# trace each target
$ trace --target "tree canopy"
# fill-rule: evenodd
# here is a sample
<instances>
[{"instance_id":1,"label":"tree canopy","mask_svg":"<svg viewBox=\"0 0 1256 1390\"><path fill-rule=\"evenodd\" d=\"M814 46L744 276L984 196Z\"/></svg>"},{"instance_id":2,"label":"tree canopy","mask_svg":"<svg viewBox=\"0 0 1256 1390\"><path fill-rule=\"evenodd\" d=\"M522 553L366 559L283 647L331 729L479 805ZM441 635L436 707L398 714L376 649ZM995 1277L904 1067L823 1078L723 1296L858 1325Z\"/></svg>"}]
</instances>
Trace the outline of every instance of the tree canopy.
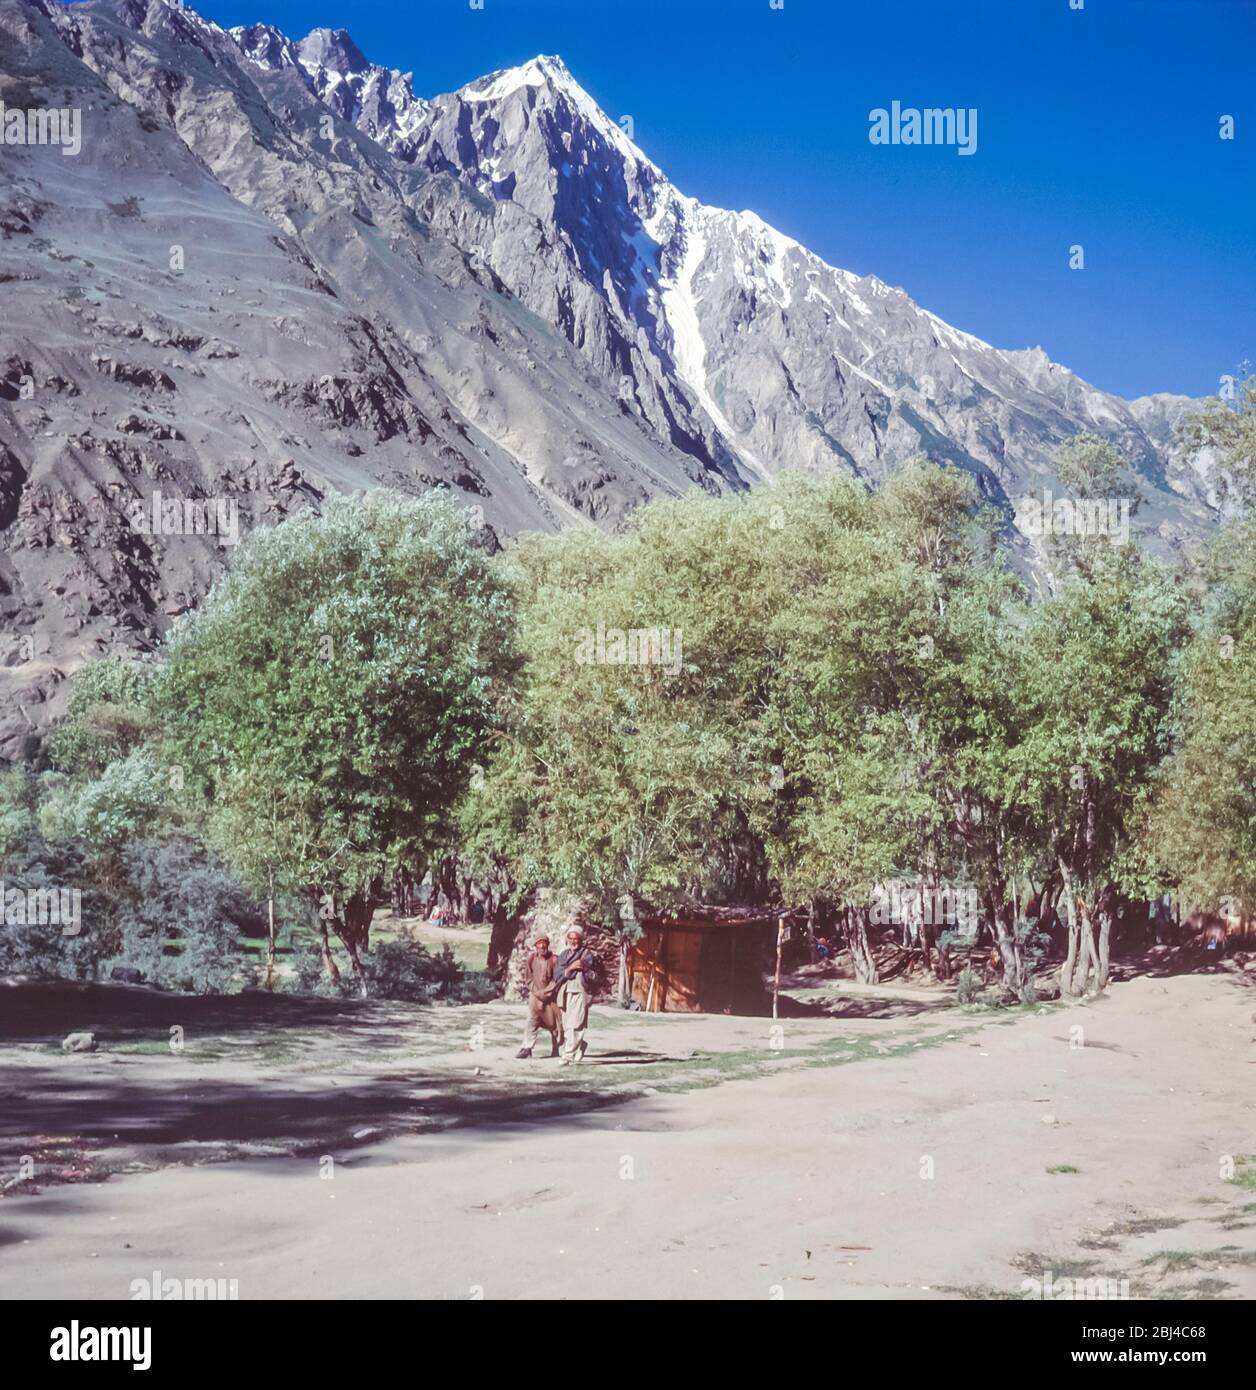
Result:
<instances>
[{"instance_id":1,"label":"tree canopy","mask_svg":"<svg viewBox=\"0 0 1256 1390\"><path fill-rule=\"evenodd\" d=\"M399 867L423 868L428 855L449 837L456 803L495 723L499 687L513 668L511 614L505 587L485 555L474 546L459 510L434 493L415 500L376 493L364 499L331 499L318 516L308 513L246 539L221 584L172 633L153 700L166 737L165 751L192 799L203 801L210 838L253 887L308 895L341 937L356 968L368 939L373 881Z\"/></svg>"}]
</instances>

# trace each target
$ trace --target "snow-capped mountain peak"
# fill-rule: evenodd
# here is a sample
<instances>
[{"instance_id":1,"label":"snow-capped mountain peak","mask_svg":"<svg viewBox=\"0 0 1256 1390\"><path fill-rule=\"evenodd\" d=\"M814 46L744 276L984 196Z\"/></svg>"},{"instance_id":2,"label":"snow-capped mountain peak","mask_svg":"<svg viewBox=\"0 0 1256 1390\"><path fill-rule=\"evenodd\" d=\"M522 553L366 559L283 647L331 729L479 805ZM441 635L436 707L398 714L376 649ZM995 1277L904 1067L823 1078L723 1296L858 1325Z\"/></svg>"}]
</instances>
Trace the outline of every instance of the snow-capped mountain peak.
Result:
<instances>
[{"instance_id":1,"label":"snow-capped mountain peak","mask_svg":"<svg viewBox=\"0 0 1256 1390\"><path fill-rule=\"evenodd\" d=\"M1053 448L1078 430L1096 429L1113 439L1143 471L1164 478L1165 431L1154 440L1142 426L1148 415L1089 385L1038 349L1003 350L947 323L880 279L832 266L751 210L715 209L681 193L634 141L631 121L611 119L556 55L541 54L427 101L414 96L408 77L367 63L344 30L317 30L295 47L257 26L236 36L250 58L269 67L296 60L319 98L405 161L471 185L502 211L474 234L476 260L619 378L639 410L662 420L703 453L749 480L788 467L819 471L840 468L876 479L915 454L948 460L974 473L991 497L1004 501L1033 477L1050 473ZM521 251L517 216L529 217L545 250L546 268ZM471 233L460 210L447 230L465 245Z\"/></svg>"},{"instance_id":2,"label":"snow-capped mountain peak","mask_svg":"<svg viewBox=\"0 0 1256 1390\"><path fill-rule=\"evenodd\" d=\"M265 24L256 24L249 26L235 26L228 31L248 59L259 66L273 70L286 67L292 68L300 66L300 56L297 45L273 26Z\"/></svg>"},{"instance_id":3,"label":"snow-capped mountain peak","mask_svg":"<svg viewBox=\"0 0 1256 1390\"><path fill-rule=\"evenodd\" d=\"M233 28L228 32L247 58L256 65L269 71L296 68L315 95L344 120L351 122L398 157L409 160L414 155L414 137L427 115L428 103L414 95L412 75L370 63L344 29L316 28L298 43L289 39L271 25L259 24Z\"/></svg>"},{"instance_id":4,"label":"snow-capped mountain peak","mask_svg":"<svg viewBox=\"0 0 1256 1390\"><path fill-rule=\"evenodd\" d=\"M560 57L556 55L537 55L526 63L510 68L495 71L473 81L460 90L472 98L485 100L500 100L522 87L538 87L548 85L566 90L575 89L577 85Z\"/></svg>"},{"instance_id":5,"label":"snow-capped mountain peak","mask_svg":"<svg viewBox=\"0 0 1256 1390\"><path fill-rule=\"evenodd\" d=\"M137 543L123 507L158 481L172 495L237 497L249 524L268 524L334 490L448 488L499 534L571 524L612 525L649 499L697 487L716 495L791 470L850 473L875 482L922 453L969 471L1010 518L1020 497L1050 481L1054 447L1081 430L1097 430L1125 450L1153 504L1142 513L1167 541L1210 525L1208 468L1176 454L1172 428L1191 401L1165 394L1127 403L1088 385L1037 349L1006 352L958 330L875 277L833 267L755 212L717 209L679 191L637 144L632 120L604 111L557 56L541 55L426 100L408 74L370 62L344 30L318 29L296 41L266 23L226 30L171 0L0 0L0 42L10 85L90 110L94 135L76 160L22 159L19 178L0 182L0 266L8 380L39 380L38 401L0 400L0 545L11 573L10 617L62 644L70 665L113 644L149 649L167 620L207 590L223 560L211 537ZM12 752L65 693L58 669L27 664L0 669L0 753ZM188 275L169 274L171 243L189 247ZM98 524L105 544L77 551ZM85 561L66 568L67 545Z\"/></svg>"},{"instance_id":6,"label":"snow-capped mountain peak","mask_svg":"<svg viewBox=\"0 0 1256 1390\"><path fill-rule=\"evenodd\" d=\"M657 168L634 143L622 125L612 120L572 75L558 55L538 55L526 63L490 74L459 89L458 96L469 102L502 102L518 92L526 92L534 98L546 93L553 99L562 99L593 130L627 160L648 166L658 174Z\"/></svg>"},{"instance_id":7,"label":"snow-capped mountain peak","mask_svg":"<svg viewBox=\"0 0 1256 1390\"><path fill-rule=\"evenodd\" d=\"M429 170L455 174L495 200L524 209L562 240L581 278L595 289L622 334L659 374L679 386L712 455L728 454L747 479L787 466L822 471L837 467L876 477L918 453L947 460L974 472L990 495L999 499L1027 473L1047 473L1053 447L1079 429L1098 429L1112 437L1139 467L1161 473L1165 458L1128 407L1038 354L1000 349L943 321L879 278L832 266L755 213L713 208L683 194L630 137L631 123L611 120L556 55L539 55L516 67L493 72L448 95L433 98L413 142L413 161ZM533 274L508 243L491 239L478 252L508 286L523 294ZM632 369L639 386L644 365Z\"/></svg>"}]
</instances>

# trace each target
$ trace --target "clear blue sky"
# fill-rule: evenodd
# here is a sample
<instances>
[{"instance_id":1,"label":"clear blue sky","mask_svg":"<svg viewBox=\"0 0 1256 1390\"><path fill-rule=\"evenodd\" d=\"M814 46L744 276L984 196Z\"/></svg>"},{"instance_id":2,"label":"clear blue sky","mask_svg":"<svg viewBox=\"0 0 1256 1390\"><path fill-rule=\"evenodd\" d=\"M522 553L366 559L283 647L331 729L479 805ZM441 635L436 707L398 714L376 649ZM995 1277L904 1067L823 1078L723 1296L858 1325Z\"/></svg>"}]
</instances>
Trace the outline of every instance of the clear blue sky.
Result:
<instances>
[{"instance_id":1,"label":"clear blue sky","mask_svg":"<svg viewBox=\"0 0 1256 1390\"><path fill-rule=\"evenodd\" d=\"M1079 12L1065 0L786 0L781 11L762 0L488 0L479 12L462 0L200 0L201 11L224 25L267 20L297 39L316 26L345 27L371 61L414 72L416 91L433 95L540 53L557 53L612 118L632 114L637 142L684 192L717 206L750 208L839 267L881 276L951 323L1003 347L1038 346L1098 386L1128 397L1156 391L1208 394L1242 359L1256 360L1256 0L1087 0ZM979 145L971 158L942 147L872 146L867 113L896 99L906 105L976 107ZM1084 245L1086 269L1068 270L1068 247ZM1221 115L1235 117L1236 140L1218 138Z\"/></svg>"}]
</instances>

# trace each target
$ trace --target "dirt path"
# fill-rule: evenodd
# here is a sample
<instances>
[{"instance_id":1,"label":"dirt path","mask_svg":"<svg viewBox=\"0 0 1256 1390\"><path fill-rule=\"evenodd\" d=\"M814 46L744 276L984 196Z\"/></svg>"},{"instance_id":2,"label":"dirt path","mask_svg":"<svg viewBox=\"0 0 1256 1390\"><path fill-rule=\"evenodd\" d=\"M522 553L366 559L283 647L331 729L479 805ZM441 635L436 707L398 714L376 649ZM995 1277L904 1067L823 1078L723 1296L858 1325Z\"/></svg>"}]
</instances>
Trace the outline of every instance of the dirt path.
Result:
<instances>
[{"instance_id":1,"label":"dirt path","mask_svg":"<svg viewBox=\"0 0 1256 1390\"><path fill-rule=\"evenodd\" d=\"M127 1297L132 1280L151 1276L237 1279L241 1299L286 1296L395 1297L900 1297L1019 1296L1026 1276L1128 1278L1133 1296L1256 1296L1256 1050L1251 986L1216 975L1134 980L1095 1004L982 1023L939 1044L840 1065L809 1064L760 1077L558 1117L401 1137L337 1154L332 1168L316 1154L181 1168L6 1199L0 1206L0 1297ZM1239 1156L1239 1183L1223 1181L1223 1155ZM591 1048L613 1045L616 1029L596 1031ZM493 1047L484 1051L484 1067L508 1066Z\"/></svg>"}]
</instances>

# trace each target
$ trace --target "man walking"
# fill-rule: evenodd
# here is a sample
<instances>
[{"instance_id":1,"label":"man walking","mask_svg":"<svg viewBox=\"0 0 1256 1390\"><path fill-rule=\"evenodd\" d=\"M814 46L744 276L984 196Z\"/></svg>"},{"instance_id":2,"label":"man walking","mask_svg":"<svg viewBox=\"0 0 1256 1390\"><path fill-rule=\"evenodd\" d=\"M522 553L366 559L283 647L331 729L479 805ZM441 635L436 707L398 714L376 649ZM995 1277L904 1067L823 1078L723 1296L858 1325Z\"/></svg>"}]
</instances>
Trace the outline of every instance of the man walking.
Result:
<instances>
[{"instance_id":1,"label":"man walking","mask_svg":"<svg viewBox=\"0 0 1256 1390\"><path fill-rule=\"evenodd\" d=\"M549 949L549 938L545 934L537 937L525 964L525 976L528 988L528 1017L522 1049L515 1055L520 1059L530 1058L540 1029L545 1028L551 1035L551 1057L558 1056L562 1037L562 1018L555 1000L558 988L555 978L557 961Z\"/></svg>"},{"instance_id":2,"label":"man walking","mask_svg":"<svg viewBox=\"0 0 1256 1390\"><path fill-rule=\"evenodd\" d=\"M587 1048L585 1037L591 995L596 986L596 962L591 950L584 945L582 930L573 926L567 933L567 948L559 955L555 977L558 1005L562 1012L563 1045L562 1050L562 1065L581 1060Z\"/></svg>"}]
</instances>

